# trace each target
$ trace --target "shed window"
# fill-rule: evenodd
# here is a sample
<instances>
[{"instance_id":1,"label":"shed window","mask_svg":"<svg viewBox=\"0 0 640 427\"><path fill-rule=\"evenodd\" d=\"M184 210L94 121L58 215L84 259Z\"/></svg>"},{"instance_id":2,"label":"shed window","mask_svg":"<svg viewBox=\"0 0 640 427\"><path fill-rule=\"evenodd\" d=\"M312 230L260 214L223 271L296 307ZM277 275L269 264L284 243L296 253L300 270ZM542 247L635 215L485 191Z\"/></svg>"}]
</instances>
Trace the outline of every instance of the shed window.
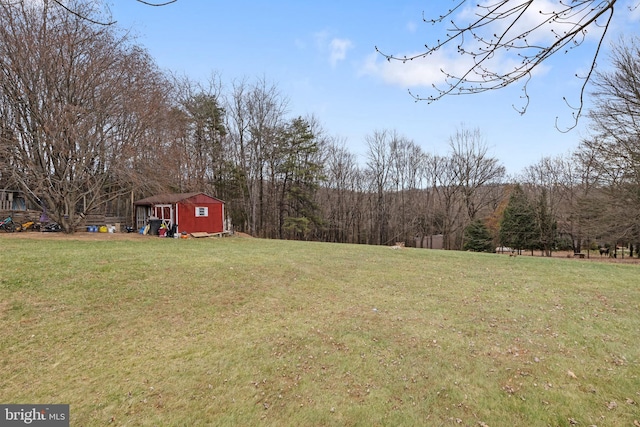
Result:
<instances>
[{"instance_id":1,"label":"shed window","mask_svg":"<svg viewBox=\"0 0 640 427\"><path fill-rule=\"evenodd\" d=\"M195 214L196 217L208 217L208 207L196 207Z\"/></svg>"}]
</instances>

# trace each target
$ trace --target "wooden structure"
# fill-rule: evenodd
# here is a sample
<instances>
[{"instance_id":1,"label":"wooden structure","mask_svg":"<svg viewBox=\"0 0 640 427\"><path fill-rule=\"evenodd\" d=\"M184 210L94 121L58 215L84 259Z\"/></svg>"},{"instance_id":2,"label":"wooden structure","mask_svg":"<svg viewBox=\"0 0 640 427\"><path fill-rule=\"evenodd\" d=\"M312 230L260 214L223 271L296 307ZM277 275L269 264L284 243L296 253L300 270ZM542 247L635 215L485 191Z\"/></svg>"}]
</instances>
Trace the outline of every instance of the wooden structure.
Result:
<instances>
[{"instance_id":1,"label":"wooden structure","mask_svg":"<svg viewBox=\"0 0 640 427\"><path fill-rule=\"evenodd\" d=\"M224 226L225 222L224 202L218 199L202 193L172 193L153 196L134 202L136 209L136 227L140 229L151 223L159 220L168 226L177 225L176 232L220 234L225 232Z\"/></svg>"},{"instance_id":2,"label":"wooden structure","mask_svg":"<svg viewBox=\"0 0 640 427\"><path fill-rule=\"evenodd\" d=\"M23 211L27 210L27 205L25 199L19 191L7 190L0 190L0 210L5 211Z\"/></svg>"},{"instance_id":3,"label":"wooden structure","mask_svg":"<svg viewBox=\"0 0 640 427\"><path fill-rule=\"evenodd\" d=\"M87 226L93 225L97 226L104 225L116 225L116 231L122 231L117 227L118 223L122 226L133 226L133 216L132 212L133 204L133 199L128 196L123 200L113 200L105 204L99 206L86 213L86 215L76 226L75 231L83 231L87 230ZM21 223L29 221L39 222L43 220L43 208L29 200L22 191L7 189L0 189L0 221L10 215L16 223Z\"/></svg>"}]
</instances>

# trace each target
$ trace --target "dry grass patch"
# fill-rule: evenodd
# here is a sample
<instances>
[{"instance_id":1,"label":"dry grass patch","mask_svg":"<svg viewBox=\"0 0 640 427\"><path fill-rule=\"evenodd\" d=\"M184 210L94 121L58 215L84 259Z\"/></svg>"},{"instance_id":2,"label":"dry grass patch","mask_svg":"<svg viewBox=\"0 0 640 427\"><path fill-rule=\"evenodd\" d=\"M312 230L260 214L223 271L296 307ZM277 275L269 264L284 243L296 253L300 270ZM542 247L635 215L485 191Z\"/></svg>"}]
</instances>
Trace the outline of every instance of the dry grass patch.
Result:
<instances>
[{"instance_id":1,"label":"dry grass patch","mask_svg":"<svg viewBox=\"0 0 640 427\"><path fill-rule=\"evenodd\" d=\"M639 419L640 371L637 338L640 328L640 291L636 284L637 266L526 257L510 258L490 255L363 246L232 238L179 240L146 238L123 241L90 241L62 239L4 239L0 242L12 257L0 277L0 365L4 374L0 379L0 401L10 403L70 403L73 425L469 425L509 426L518 425L631 425Z\"/></svg>"}]
</instances>

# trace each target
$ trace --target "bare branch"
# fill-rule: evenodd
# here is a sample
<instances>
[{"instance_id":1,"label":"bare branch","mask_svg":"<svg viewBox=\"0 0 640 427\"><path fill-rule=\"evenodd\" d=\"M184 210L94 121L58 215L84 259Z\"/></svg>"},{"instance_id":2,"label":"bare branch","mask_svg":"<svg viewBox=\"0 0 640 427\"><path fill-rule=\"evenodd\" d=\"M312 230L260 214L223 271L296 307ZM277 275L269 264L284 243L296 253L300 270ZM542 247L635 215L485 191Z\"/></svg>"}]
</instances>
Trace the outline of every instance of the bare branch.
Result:
<instances>
[{"instance_id":1,"label":"bare branch","mask_svg":"<svg viewBox=\"0 0 640 427\"><path fill-rule=\"evenodd\" d=\"M68 12L72 14L93 24L100 25L108 26L112 25L116 23L116 21L108 21L106 22L93 19L90 16L82 14L68 7L62 2L59 0L53 0L53 2Z\"/></svg>"},{"instance_id":2,"label":"bare branch","mask_svg":"<svg viewBox=\"0 0 640 427\"><path fill-rule=\"evenodd\" d=\"M115 24L118 21L112 20L106 21L102 21L96 20L87 15L80 14L79 12L68 7L60 0L53 0L53 2L68 12L74 15L91 23L99 25L108 26ZM148 6L157 7L165 6L174 3L178 0L170 0L158 3L141 0L135 0L138 2Z\"/></svg>"},{"instance_id":3,"label":"bare branch","mask_svg":"<svg viewBox=\"0 0 640 427\"><path fill-rule=\"evenodd\" d=\"M142 0L135 0L138 1L140 3L150 6L165 6L169 4L177 2L177 0L171 0L159 3L150 2Z\"/></svg>"},{"instance_id":4,"label":"bare branch","mask_svg":"<svg viewBox=\"0 0 640 427\"><path fill-rule=\"evenodd\" d=\"M451 47L460 55L471 59L471 63L460 74L441 69L444 80L444 86L431 85L436 94L424 96L409 91L416 101L426 101L430 103L449 95L459 95L474 94L506 87L522 81L525 105L515 109L522 114L526 112L529 102L527 87L535 70L556 53L567 53L584 43L589 30L596 29L599 33L599 40L593 54L589 71L585 77L580 92L580 101L573 114L575 122L569 129L574 128L582 112L585 89L595 69L598 55L614 14L614 6L617 0L559 0L555 10L533 10L534 0L499 0L486 4L475 5L475 13L468 23L460 24L457 17L468 0L456 0L453 7L445 13L434 19L423 18L424 22L435 26L448 24L449 28L444 28L445 38L437 40L435 44L424 44L424 50L414 55L404 56L383 53L376 45L376 51L389 61L407 62L417 60L426 60L442 48ZM513 66L505 66L504 55L517 60ZM607 18L603 24L598 19L602 17Z\"/></svg>"}]
</instances>

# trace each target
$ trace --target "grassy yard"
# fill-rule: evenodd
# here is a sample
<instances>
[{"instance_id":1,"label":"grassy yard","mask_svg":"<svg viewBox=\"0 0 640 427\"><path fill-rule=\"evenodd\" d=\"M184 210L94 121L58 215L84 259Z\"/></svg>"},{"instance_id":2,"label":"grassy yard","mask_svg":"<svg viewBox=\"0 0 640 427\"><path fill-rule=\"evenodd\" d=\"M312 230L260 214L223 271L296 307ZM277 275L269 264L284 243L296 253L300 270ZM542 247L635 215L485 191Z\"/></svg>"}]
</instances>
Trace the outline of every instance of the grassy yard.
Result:
<instances>
[{"instance_id":1,"label":"grassy yard","mask_svg":"<svg viewBox=\"0 0 640 427\"><path fill-rule=\"evenodd\" d=\"M86 241L70 239L23 239L0 236L3 258L0 275L0 403L69 403L72 426L415 426L640 426L640 266L558 259L362 246L236 238L210 239L164 239L148 237L129 241Z\"/></svg>"}]
</instances>

